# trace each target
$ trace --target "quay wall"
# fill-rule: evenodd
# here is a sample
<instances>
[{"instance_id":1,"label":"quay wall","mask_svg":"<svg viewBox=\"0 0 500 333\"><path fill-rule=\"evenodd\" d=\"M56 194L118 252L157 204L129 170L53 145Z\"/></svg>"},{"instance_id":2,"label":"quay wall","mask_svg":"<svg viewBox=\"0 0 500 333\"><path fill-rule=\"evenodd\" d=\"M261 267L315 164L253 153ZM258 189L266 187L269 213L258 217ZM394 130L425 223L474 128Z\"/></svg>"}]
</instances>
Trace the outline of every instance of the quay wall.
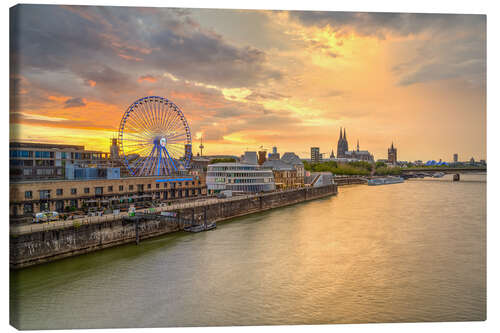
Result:
<instances>
[{"instance_id":1,"label":"quay wall","mask_svg":"<svg viewBox=\"0 0 500 333\"><path fill-rule=\"evenodd\" d=\"M76 223L69 226L53 229L20 233L10 233L10 267L15 269L34 265L103 249L136 241L136 237L141 240L177 231L182 230L186 221L196 224L217 222L245 215L316 199L337 194L337 184L315 188L303 188L280 192L273 192L240 198L236 197L229 200L212 200L206 204L180 209L171 210L176 212L176 218L166 219L159 216L157 218L137 220L135 223L121 217L97 223L82 224Z\"/></svg>"},{"instance_id":2,"label":"quay wall","mask_svg":"<svg viewBox=\"0 0 500 333\"><path fill-rule=\"evenodd\" d=\"M352 177L349 176L345 177L335 177L334 180L335 184L336 184L339 186L349 185L360 184L367 184L367 179L363 177Z\"/></svg>"}]
</instances>

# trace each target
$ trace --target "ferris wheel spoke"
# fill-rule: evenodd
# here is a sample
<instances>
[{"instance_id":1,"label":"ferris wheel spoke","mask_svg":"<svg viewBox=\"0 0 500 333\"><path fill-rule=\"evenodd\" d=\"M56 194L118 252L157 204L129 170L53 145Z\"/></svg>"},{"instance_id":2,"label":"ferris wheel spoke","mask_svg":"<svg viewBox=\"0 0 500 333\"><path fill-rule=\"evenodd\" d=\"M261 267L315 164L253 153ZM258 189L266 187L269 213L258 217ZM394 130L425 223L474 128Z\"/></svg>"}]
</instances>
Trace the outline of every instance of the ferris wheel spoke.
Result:
<instances>
[{"instance_id":1,"label":"ferris wheel spoke","mask_svg":"<svg viewBox=\"0 0 500 333\"><path fill-rule=\"evenodd\" d=\"M167 140L171 141L175 141L179 140L180 141L183 136L184 138L185 134L186 133L180 133L173 135L174 134L166 136Z\"/></svg>"},{"instance_id":2,"label":"ferris wheel spoke","mask_svg":"<svg viewBox=\"0 0 500 333\"><path fill-rule=\"evenodd\" d=\"M161 109L160 126L163 128L167 127L166 126L166 122L165 124L166 119L169 114L169 102L163 101L162 106L161 104Z\"/></svg>"},{"instance_id":3,"label":"ferris wheel spoke","mask_svg":"<svg viewBox=\"0 0 500 333\"><path fill-rule=\"evenodd\" d=\"M156 129L157 127L158 129L158 121L157 110L156 106L158 102L157 98L154 98L152 102L147 105L147 109L148 108L150 112L149 113L151 126Z\"/></svg>"},{"instance_id":4,"label":"ferris wheel spoke","mask_svg":"<svg viewBox=\"0 0 500 333\"><path fill-rule=\"evenodd\" d=\"M136 118L138 123L140 123L142 127L141 129L151 135L153 135L154 134L150 131L151 127L147 118L147 111L145 111L144 102L145 101L142 101L137 104L137 113L135 113Z\"/></svg>"},{"instance_id":5,"label":"ferris wheel spoke","mask_svg":"<svg viewBox=\"0 0 500 333\"><path fill-rule=\"evenodd\" d=\"M152 141L148 140L141 140L130 138L124 138L123 141L130 142L135 144L135 143L139 144L140 143L144 144L148 144Z\"/></svg>"},{"instance_id":6,"label":"ferris wheel spoke","mask_svg":"<svg viewBox=\"0 0 500 333\"><path fill-rule=\"evenodd\" d=\"M165 128L167 131L171 123L175 121L175 120L178 116L175 105L173 103L169 105L169 113L165 123Z\"/></svg>"},{"instance_id":7,"label":"ferris wheel spoke","mask_svg":"<svg viewBox=\"0 0 500 333\"><path fill-rule=\"evenodd\" d=\"M185 130L185 127L183 122L181 118L174 123L171 124L168 129L169 132L176 132L180 130Z\"/></svg>"},{"instance_id":8,"label":"ferris wheel spoke","mask_svg":"<svg viewBox=\"0 0 500 333\"><path fill-rule=\"evenodd\" d=\"M182 156L183 156L184 152L180 147L169 146L167 150L169 151L171 157L178 159Z\"/></svg>"},{"instance_id":9,"label":"ferris wheel spoke","mask_svg":"<svg viewBox=\"0 0 500 333\"><path fill-rule=\"evenodd\" d=\"M131 117L132 125L136 128L137 132L143 134L141 135L145 135L152 136L152 135L143 119L140 115L140 111L137 108L138 112L137 113L133 113Z\"/></svg>"},{"instance_id":10,"label":"ferris wheel spoke","mask_svg":"<svg viewBox=\"0 0 500 333\"><path fill-rule=\"evenodd\" d=\"M176 123L177 122L179 118L179 114L178 114L177 110L173 109L173 110L171 109L172 114L165 127L167 131L169 131L172 125Z\"/></svg>"},{"instance_id":11,"label":"ferris wheel spoke","mask_svg":"<svg viewBox=\"0 0 500 333\"><path fill-rule=\"evenodd\" d=\"M127 128L129 129L129 133L126 134L131 135L132 135L139 138L143 138L145 135L145 133L143 129L142 130L142 125L138 124L136 120L130 117L126 123Z\"/></svg>"},{"instance_id":12,"label":"ferris wheel spoke","mask_svg":"<svg viewBox=\"0 0 500 333\"><path fill-rule=\"evenodd\" d=\"M145 130L145 125L142 120L142 119L139 118L135 112L134 114L130 115L128 119L127 119L130 124L128 125L135 129L137 133L143 133Z\"/></svg>"},{"instance_id":13,"label":"ferris wheel spoke","mask_svg":"<svg viewBox=\"0 0 500 333\"><path fill-rule=\"evenodd\" d=\"M146 101L147 103L142 104L143 110L144 111L143 114L147 124L148 124L148 128L154 128L153 116L152 107L153 102L154 104L154 99L150 99Z\"/></svg>"},{"instance_id":14,"label":"ferris wheel spoke","mask_svg":"<svg viewBox=\"0 0 500 333\"><path fill-rule=\"evenodd\" d=\"M160 108L162 103L161 100L157 99L154 104L153 107L154 111L154 115L155 127L159 127L160 125L160 115L161 117Z\"/></svg>"},{"instance_id":15,"label":"ferris wheel spoke","mask_svg":"<svg viewBox=\"0 0 500 333\"><path fill-rule=\"evenodd\" d=\"M150 130L151 128L146 117L147 112L145 112L143 102L141 102L137 104L137 113L134 114L137 121L137 123L141 125L141 130L148 133L149 135L153 135L153 134Z\"/></svg>"}]
</instances>

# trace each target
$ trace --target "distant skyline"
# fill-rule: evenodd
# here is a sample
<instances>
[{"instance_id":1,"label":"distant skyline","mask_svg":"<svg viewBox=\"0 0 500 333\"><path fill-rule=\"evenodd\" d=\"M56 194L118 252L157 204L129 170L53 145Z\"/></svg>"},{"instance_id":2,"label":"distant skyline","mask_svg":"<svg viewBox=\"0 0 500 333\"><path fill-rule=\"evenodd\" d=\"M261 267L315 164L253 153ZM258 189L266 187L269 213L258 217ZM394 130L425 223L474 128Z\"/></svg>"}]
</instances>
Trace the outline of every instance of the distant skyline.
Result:
<instances>
[{"instance_id":1,"label":"distant skyline","mask_svg":"<svg viewBox=\"0 0 500 333\"><path fill-rule=\"evenodd\" d=\"M335 154L340 127L346 127L350 150L354 149L359 138L360 149L369 150L378 159L387 157L387 148L394 142L400 160L453 160L453 154L458 152L459 160L486 159L486 15L370 13L149 8L22 5L11 8L11 140L48 142L84 145L88 149L109 151L109 139L115 135L123 112L137 98L156 94L170 99L183 110L193 133L193 152L198 153L199 139L203 135L204 155L225 154L240 155L243 151L276 146L280 152L293 151L305 159L310 156L310 147L318 147L328 157L333 148Z\"/></svg>"}]
</instances>

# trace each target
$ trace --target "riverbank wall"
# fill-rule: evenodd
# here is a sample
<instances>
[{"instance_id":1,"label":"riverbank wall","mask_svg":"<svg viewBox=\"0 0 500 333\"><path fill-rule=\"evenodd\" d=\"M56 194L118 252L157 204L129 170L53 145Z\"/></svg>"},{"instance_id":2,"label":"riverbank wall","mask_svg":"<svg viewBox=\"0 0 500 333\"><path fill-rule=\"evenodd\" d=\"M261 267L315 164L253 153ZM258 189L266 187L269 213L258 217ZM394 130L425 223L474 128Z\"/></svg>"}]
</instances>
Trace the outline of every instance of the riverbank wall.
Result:
<instances>
[{"instance_id":1,"label":"riverbank wall","mask_svg":"<svg viewBox=\"0 0 500 333\"><path fill-rule=\"evenodd\" d=\"M75 222L55 228L49 228L35 231L11 232L10 237L10 267L14 269L26 267L133 242L182 230L187 221L196 224L218 222L241 216L329 196L337 194L337 184L320 187L305 188L240 197L210 200L205 203L169 210L174 217L166 218L161 216L138 219L134 222L122 217L110 218L95 222Z\"/></svg>"},{"instance_id":2,"label":"riverbank wall","mask_svg":"<svg viewBox=\"0 0 500 333\"><path fill-rule=\"evenodd\" d=\"M363 177L358 177L347 176L343 177L334 177L334 182L339 186L351 185L360 184L367 184L367 178Z\"/></svg>"}]
</instances>

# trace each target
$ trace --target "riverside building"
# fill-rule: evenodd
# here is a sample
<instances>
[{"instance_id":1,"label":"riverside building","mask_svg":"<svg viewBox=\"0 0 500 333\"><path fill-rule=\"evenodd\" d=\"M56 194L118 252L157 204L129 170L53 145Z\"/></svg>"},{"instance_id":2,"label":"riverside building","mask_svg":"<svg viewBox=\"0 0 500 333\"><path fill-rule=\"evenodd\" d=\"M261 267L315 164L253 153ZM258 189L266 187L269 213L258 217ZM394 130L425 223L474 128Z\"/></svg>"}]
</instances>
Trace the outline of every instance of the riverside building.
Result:
<instances>
[{"instance_id":1,"label":"riverside building","mask_svg":"<svg viewBox=\"0 0 500 333\"><path fill-rule=\"evenodd\" d=\"M70 164L76 164L82 166L93 166L106 164L110 161L109 157L109 153L98 151L85 150L85 146L74 145L54 144L17 142L10 142L10 180L33 180L56 179L65 179L65 167Z\"/></svg>"},{"instance_id":2,"label":"riverside building","mask_svg":"<svg viewBox=\"0 0 500 333\"><path fill-rule=\"evenodd\" d=\"M129 177L114 179L57 180L10 182L10 211L11 221L21 220L31 218L36 213L46 211L68 212L72 211L84 213L119 209L126 210L132 204L139 208L148 206L155 202L168 202L180 199L198 197L206 194L206 185L201 177L193 175L187 175L176 177Z\"/></svg>"},{"instance_id":3,"label":"riverside building","mask_svg":"<svg viewBox=\"0 0 500 333\"><path fill-rule=\"evenodd\" d=\"M273 191L276 188L272 170L262 169L258 164L228 163L217 163L209 165L208 164L206 180L208 194L218 193L225 190L231 190L235 192L249 193Z\"/></svg>"}]
</instances>

